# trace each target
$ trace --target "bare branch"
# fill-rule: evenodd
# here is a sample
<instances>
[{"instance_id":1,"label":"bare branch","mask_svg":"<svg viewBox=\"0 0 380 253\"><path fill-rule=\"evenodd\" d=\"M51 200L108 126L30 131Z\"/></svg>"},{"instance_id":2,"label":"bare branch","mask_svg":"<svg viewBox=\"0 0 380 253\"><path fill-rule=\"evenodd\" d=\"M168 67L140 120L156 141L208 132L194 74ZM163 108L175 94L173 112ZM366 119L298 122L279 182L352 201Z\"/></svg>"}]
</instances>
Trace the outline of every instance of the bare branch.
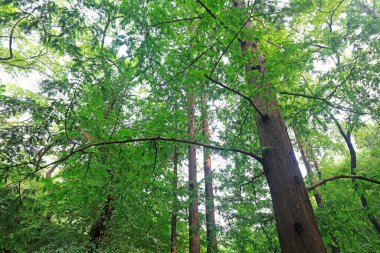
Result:
<instances>
[{"instance_id":1,"label":"bare branch","mask_svg":"<svg viewBox=\"0 0 380 253\"><path fill-rule=\"evenodd\" d=\"M330 47L322 45L317 44L313 44L312 46L317 47L322 49L326 49Z\"/></svg>"},{"instance_id":2,"label":"bare branch","mask_svg":"<svg viewBox=\"0 0 380 253\"><path fill-rule=\"evenodd\" d=\"M338 176L334 176L323 179L310 186L307 187L307 190L312 190L323 184L327 183L327 182L335 180L344 178L351 179L357 179L373 183L378 184L380 184L380 181L362 176L358 175L336 175Z\"/></svg>"},{"instance_id":3,"label":"bare branch","mask_svg":"<svg viewBox=\"0 0 380 253\"><path fill-rule=\"evenodd\" d=\"M256 179L261 177L265 174L264 171L259 174L255 176L248 181L244 183L243 182L240 186L240 192L242 192L242 188L246 185L254 182Z\"/></svg>"},{"instance_id":4,"label":"bare branch","mask_svg":"<svg viewBox=\"0 0 380 253\"><path fill-rule=\"evenodd\" d=\"M105 48L104 47L105 39L107 32L107 30L111 22L111 18L109 13L107 16L107 22L104 28L101 42L101 49Z\"/></svg>"},{"instance_id":5,"label":"bare branch","mask_svg":"<svg viewBox=\"0 0 380 253\"><path fill-rule=\"evenodd\" d=\"M196 0L196 2L198 2L206 11L213 19L217 20L217 18L215 14L201 1L200 0ZM223 22L224 21L220 21L220 24L226 28L227 28Z\"/></svg>"}]
</instances>

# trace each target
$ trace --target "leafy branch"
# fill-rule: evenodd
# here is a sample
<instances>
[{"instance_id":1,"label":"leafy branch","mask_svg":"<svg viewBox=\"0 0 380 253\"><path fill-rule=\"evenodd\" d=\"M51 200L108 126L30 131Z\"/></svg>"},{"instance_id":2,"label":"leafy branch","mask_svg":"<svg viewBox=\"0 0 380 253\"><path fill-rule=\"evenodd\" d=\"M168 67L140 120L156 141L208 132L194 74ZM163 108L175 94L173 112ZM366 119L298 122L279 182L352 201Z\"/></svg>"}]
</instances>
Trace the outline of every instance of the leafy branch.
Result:
<instances>
[{"instance_id":1,"label":"leafy branch","mask_svg":"<svg viewBox=\"0 0 380 253\"><path fill-rule=\"evenodd\" d=\"M227 147L220 146L207 143L199 142L201 141L183 139L170 137L165 137L158 136L154 137L146 137L130 139L99 142L86 145L82 147L76 149L72 149L67 155L63 157L44 166L40 166L20 180L21 182L37 172L50 166L53 165L64 162L74 155L85 151L90 148L100 146L118 144L131 143L149 141L166 141L171 142L192 144L219 151L234 152L240 153L249 156L253 158L262 164L263 164L263 159L262 157L247 150L239 148ZM12 166L13 167L26 164L25 163ZM9 169L9 167L4 167ZM0 168L0 169L4 169L4 168Z\"/></svg>"},{"instance_id":2,"label":"leafy branch","mask_svg":"<svg viewBox=\"0 0 380 253\"><path fill-rule=\"evenodd\" d=\"M13 41L13 38L14 32L17 26L23 19L27 18L27 16L24 16L16 21L16 22L11 29L9 37L9 45L8 43L9 56L7 57L0 57L0 60L4 61L9 60L10 60L14 57L12 45Z\"/></svg>"},{"instance_id":3,"label":"leafy branch","mask_svg":"<svg viewBox=\"0 0 380 253\"><path fill-rule=\"evenodd\" d=\"M253 107L263 120L269 119L267 114L263 114L258 108L255 104L252 99L237 90L234 89L216 80L205 74L205 77L209 80L218 85L240 96L248 101L252 107Z\"/></svg>"},{"instance_id":4,"label":"leafy branch","mask_svg":"<svg viewBox=\"0 0 380 253\"><path fill-rule=\"evenodd\" d=\"M195 16L197 17L184 18L180 18L172 20L164 21L156 23L150 26L152 26L152 27L168 24L179 22L186 21L190 21L194 20L203 19L203 17L201 16Z\"/></svg>"},{"instance_id":5,"label":"leafy branch","mask_svg":"<svg viewBox=\"0 0 380 253\"><path fill-rule=\"evenodd\" d=\"M68 159L73 155L77 153L82 152L92 147L108 145L117 144L150 141L168 141L172 142L192 144L196 145L215 150L241 153L251 157L255 159L261 163L263 163L262 157L247 150L242 149L238 148L232 148L219 146L207 143L200 142L195 140L180 139L178 138L156 136L158 137L145 137L132 139L118 140L108 141L89 144L85 146L76 149L71 152L67 155L62 158L40 168L45 168L56 163L62 162Z\"/></svg>"}]
</instances>

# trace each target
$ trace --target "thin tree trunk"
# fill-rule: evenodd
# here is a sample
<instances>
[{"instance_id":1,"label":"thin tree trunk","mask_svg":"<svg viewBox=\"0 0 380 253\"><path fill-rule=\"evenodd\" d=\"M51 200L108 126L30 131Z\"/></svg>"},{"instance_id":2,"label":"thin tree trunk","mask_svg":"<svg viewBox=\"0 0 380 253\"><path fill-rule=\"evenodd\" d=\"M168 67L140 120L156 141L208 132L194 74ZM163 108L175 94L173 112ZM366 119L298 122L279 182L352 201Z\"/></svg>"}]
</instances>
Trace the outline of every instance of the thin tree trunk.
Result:
<instances>
[{"instance_id":1,"label":"thin tree trunk","mask_svg":"<svg viewBox=\"0 0 380 253\"><path fill-rule=\"evenodd\" d=\"M203 147L204 161L204 166L205 188L205 195L206 217L206 224L207 246L207 252L212 253L217 252L216 225L215 218L215 211L213 189L213 181L211 163L211 158L209 149ZM203 95L201 98L201 107L203 120L202 122L203 134L207 143L209 139L208 117L207 110L207 103L206 99Z\"/></svg>"},{"instance_id":2,"label":"thin tree trunk","mask_svg":"<svg viewBox=\"0 0 380 253\"><path fill-rule=\"evenodd\" d=\"M314 148L312 144L310 144L308 145L311 153L314 165L315 170L316 170L318 177L319 180L320 178L321 180L322 176L319 166L319 161L317 156L315 153ZM323 206L323 199L321 193L319 189L316 189L314 195L316 201L319 208L322 208Z\"/></svg>"},{"instance_id":3,"label":"thin tree trunk","mask_svg":"<svg viewBox=\"0 0 380 253\"><path fill-rule=\"evenodd\" d=\"M309 143L308 146L311 153L311 154L313 161L314 167L317 173L318 177L318 179L322 179L322 174L320 170L319 164L319 160L317 155L312 144Z\"/></svg>"},{"instance_id":4,"label":"thin tree trunk","mask_svg":"<svg viewBox=\"0 0 380 253\"><path fill-rule=\"evenodd\" d=\"M346 143L349 150L350 156L350 174L352 175L356 175L357 160L355 148L354 147L351 138L351 132L349 131L348 130L346 134L338 121L334 118L333 118L335 122L338 127L340 133L344 139ZM367 216L374 227L378 235L380 236L380 224L378 220L373 214L368 211L369 208L367 199L365 198L364 194L360 194L360 200L363 208L367 210ZM358 191L358 185L355 179L352 180L353 183L354 191Z\"/></svg>"},{"instance_id":5,"label":"thin tree trunk","mask_svg":"<svg viewBox=\"0 0 380 253\"><path fill-rule=\"evenodd\" d=\"M348 147L350 155L350 174L352 175L356 175L357 161L356 152L351 139L351 132L348 131L347 134L345 134L344 138ZM375 228L378 234L380 235L380 225L377 219L369 212L367 212L367 215L369 219ZM368 202L364 195L362 193L360 196L360 200L363 207L364 208L368 210ZM354 189L356 192L358 189L358 185L355 179L352 180L353 183Z\"/></svg>"},{"instance_id":6,"label":"thin tree trunk","mask_svg":"<svg viewBox=\"0 0 380 253\"><path fill-rule=\"evenodd\" d=\"M317 253L326 252L316 221L306 188L303 181L287 130L286 126L282 117L275 95L269 93L271 89L269 85L266 99L256 94L253 100L259 110L265 117L259 115L256 119L256 123L259 135L260 144L262 148L264 166L264 170L270 190L273 204L277 230L282 251L288 253ZM253 61L253 57L257 51L258 43L253 41L239 41L243 54L251 52L251 58L246 66L246 71L249 76L260 74L263 78L265 74L263 63L262 54L258 58L258 62L261 62L260 66L256 67ZM239 8L244 8L244 2L241 0L234 5ZM251 78L250 82L257 88L261 86L257 83L255 78ZM246 25L247 29L252 29L252 22L248 21ZM253 73L254 69L259 69L259 73Z\"/></svg>"},{"instance_id":7,"label":"thin tree trunk","mask_svg":"<svg viewBox=\"0 0 380 253\"><path fill-rule=\"evenodd\" d=\"M306 147L297 129L293 127L293 130L295 134L296 141L300 151L302 158L304 164L306 169L307 173L308 176L312 176L312 171L310 159L307 153ZM322 197L319 189L315 189L314 197L319 208L323 207L323 199ZM315 155L315 153L312 149L312 145L308 145L309 148L313 157L315 171L320 175L318 159ZM316 180L315 176L314 175L311 179L311 180L313 184Z\"/></svg>"},{"instance_id":8,"label":"thin tree trunk","mask_svg":"<svg viewBox=\"0 0 380 253\"><path fill-rule=\"evenodd\" d=\"M295 135L296 141L302 157L302 159L304 163L307 173L308 176L312 175L311 174L311 169L310 160L307 154L306 148L305 147L302 141L298 131L296 128L293 128L294 133Z\"/></svg>"},{"instance_id":9,"label":"thin tree trunk","mask_svg":"<svg viewBox=\"0 0 380 253\"><path fill-rule=\"evenodd\" d=\"M177 197L178 177L178 171L177 173L178 165L178 152L177 145L174 145L173 166L173 173L174 175L172 184L173 194L172 219L171 217L171 253L177 253L177 201L178 201Z\"/></svg>"},{"instance_id":10,"label":"thin tree trunk","mask_svg":"<svg viewBox=\"0 0 380 253\"><path fill-rule=\"evenodd\" d=\"M195 145L189 143L188 148L188 169L189 183L189 199L190 203L189 210L189 253L199 253L200 251L199 223L198 202L197 172L196 159L196 152ZM194 102L194 96L191 92L188 95L188 133L190 140L194 140L195 135L194 116L195 109Z\"/></svg>"}]
</instances>

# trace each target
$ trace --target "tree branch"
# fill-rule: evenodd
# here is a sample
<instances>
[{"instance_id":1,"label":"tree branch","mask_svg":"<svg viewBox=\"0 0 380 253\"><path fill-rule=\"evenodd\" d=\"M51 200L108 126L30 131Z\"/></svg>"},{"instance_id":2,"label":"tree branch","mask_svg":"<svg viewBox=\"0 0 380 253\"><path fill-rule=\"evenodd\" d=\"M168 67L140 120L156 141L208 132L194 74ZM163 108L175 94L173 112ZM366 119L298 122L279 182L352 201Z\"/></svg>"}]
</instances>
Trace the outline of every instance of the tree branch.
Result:
<instances>
[{"instance_id":1,"label":"tree branch","mask_svg":"<svg viewBox=\"0 0 380 253\"><path fill-rule=\"evenodd\" d=\"M84 151L92 147L108 145L128 143L150 141L168 141L172 142L192 144L219 151L234 152L240 153L249 156L253 158L262 164L263 164L263 159L262 157L247 150L236 148L224 147L192 140L181 139L170 137L164 137L158 136L156 137L145 137L132 139L120 140L108 141L89 144L85 146L78 148L74 150L72 149L69 154L59 159L44 166L41 166L37 169L27 175L19 181L22 181L26 179L37 172L50 166L63 162L67 160L72 156L76 154ZM8 166L7 168L13 166ZM1 169L5 168L0 168Z\"/></svg>"},{"instance_id":2,"label":"tree branch","mask_svg":"<svg viewBox=\"0 0 380 253\"><path fill-rule=\"evenodd\" d=\"M240 192L242 192L242 187L243 187L248 184L253 183L256 179L261 177L265 174L264 171L259 174L255 176L248 181L244 183L243 182L240 186Z\"/></svg>"},{"instance_id":3,"label":"tree branch","mask_svg":"<svg viewBox=\"0 0 380 253\"><path fill-rule=\"evenodd\" d=\"M186 72L188 68L189 69L192 66L204 55L211 49L212 49L212 45L211 47L207 48L197 56L183 69L172 76L168 81L169 84L173 79L182 74Z\"/></svg>"},{"instance_id":4,"label":"tree branch","mask_svg":"<svg viewBox=\"0 0 380 253\"><path fill-rule=\"evenodd\" d=\"M309 191L314 189L323 184L327 183L327 182L343 178L353 179L357 179L373 183L378 184L380 184L380 181L362 176L358 175L336 175L338 176L334 176L323 179L310 186L307 186L307 190Z\"/></svg>"},{"instance_id":5,"label":"tree branch","mask_svg":"<svg viewBox=\"0 0 380 253\"><path fill-rule=\"evenodd\" d=\"M13 54L12 44L13 42L13 35L17 25L24 19L28 17L23 17L19 19L13 26L10 33L9 38L9 46L8 44L9 56L7 57L3 57L5 58L0 57L0 60L3 60L4 61L12 59L14 55Z\"/></svg>"},{"instance_id":6,"label":"tree branch","mask_svg":"<svg viewBox=\"0 0 380 253\"><path fill-rule=\"evenodd\" d=\"M198 2L206 11L213 19L217 20L217 18L215 14L201 1L200 0L196 0L196 2ZM228 28L224 23L224 22L220 20L219 22L224 28L228 29Z\"/></svg>"},{"instance_id":7,"label":"tree branch","mask_svg":"<svg viewBox=\"0 0 380 253\"><path fill-rule=\"evenodd\" d=\"M261 117L264 120L268 118L268 115L262 113L257 107L252 100L252 99L238 91L216 80L205 74L205 77L209 80L222 87L238 95L247 100L250 104L256 111Z\"/></svg>"},{"instance_id":8,"label":"tree branch","mask_svg":"<svg viewBox=\"0 0 380 253\"><path fill-rule=\"evenodd\" d=\"M121 140L108 141L96 143L89 144L74 150L64 157L47 165L41 168L47 167L53 164L62 162L66 160L75 154L86 150L92 147L116 144L130 143L134 142L153 141L168 141L182 143L192 144L204 147L215 150L223 151L236 152L244 154L251 157L255 159L261 163L263 162L262 158L258 155L246 150L238 148L231 148L218 146L211 144L195 141L170 137L164 137L159 136L155 137L147 137L131 139Z\"/></svg>"},{"instance_id":9,"label":"tree branch","mask_svg":"<svg viewBox=\"0 0 380 253\"><path fill-rule=\"evenodd\" d=\"M350 69L348 74L342 82L335 86L333 91L328 95L324 98L326 99L329 99L331 97L336 93L337 89L348 81L352 74L353 70L354 70L359 57L356 57L356 58L353 65Z\"/></svg>"},{"instance_id":10,"label":"tree branch","mask_svg":"<svg viewBox=\"0 0 380 253\"><path fill-rule=\"evenodd\" d=\"M107 22L103 31L103 33L101 43L101 49L105 48L104 47L105 39L107 32L107 30L111 22L110 14L108 14L107 17Z\"/></svg>"},{"instance_id":11,"label":"tree branch","mask_svg":"<svg viewBox=\"0 0 380 253\"><path fill-rule=\"evenodd\" d=\"M323 98L311 95L297 93L289 92L279 92L279 94L288 95L294 96L303 97L315 100L319 100L325 103L329 106L333 108L341 110L363 115L366 114L371 114L369 113L356 111L346 107L340 105L336 105L332 103L325 98Z\"/></svg>"},{"instance_id":12,"label":"tree branch","mask_svg":"<svg viewBox=\"0 0 380 253\"><path fill-rule=\"evenodd\" d=\"M164 21L151 25L151 27L153 27L161 25L173 23L177 22L186 21L190 21L204 18L201 16L196 16L198 17L182 18L176 19L174 20Z\"/></svg>"},{"instance_id":13,"label":"tree branch","mask_svg":"<svg viewBox=\"0 0 380 253\"><path fill-rule=\"evenodd\" d=\"M232 44L244 28L248 22L249 22L251 17L249 17L246 21L241 27L237 33L236 32L234 36L231 40L227 46L223 51L221 55L219 57L213 68L210 73L210 77L212 75L215 70L221 59L229 48L230 48Z\"/></svg>"}]
</instances>

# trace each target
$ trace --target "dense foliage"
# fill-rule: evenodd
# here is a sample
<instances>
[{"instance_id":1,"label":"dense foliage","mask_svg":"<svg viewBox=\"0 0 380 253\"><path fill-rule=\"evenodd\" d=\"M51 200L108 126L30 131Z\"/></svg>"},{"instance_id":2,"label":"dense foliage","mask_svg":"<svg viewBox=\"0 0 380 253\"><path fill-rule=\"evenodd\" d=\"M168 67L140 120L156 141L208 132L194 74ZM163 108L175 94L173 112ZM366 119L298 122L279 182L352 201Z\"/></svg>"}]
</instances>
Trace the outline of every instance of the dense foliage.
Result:
<instances>
[{"instance_id":1,"label":"dense foliage","mask_svg":"<svg viewBox=\"0 0 380 253\"><path fill-rule=\"evenodd\" d=\"M233 8L233 1L139 1L83 0L61 1L12 1L2 0L0 13L0 252L87 252L91 246L97 226L102 227L97 252L170 252L171 215L177 213L177 252L188 252L187 209L191 200L187 182L187 125L188 93L195 96L195 141L225 148L221 151L212 151L212 161L217 224L216 228L219 252L280 252L271 198L261 164L251 157L225 149L240 148L258 154L269 147L260 147L255 122L258 113L243 96L268 98L266 93L276 93L299 163L312 168L303 180L308 187L324 178L339 175L359 175L372 180L340 179L327 182L309 192L322 237L328 252L380 252L379 233L370 217L380 219L379 193L380 139L380 63L380 17L379 2L363 0L338 1L334 0L246 1L246 9ZM253 37L258 44L258 52L254 59L257 68L266 67L257 77L246 76L245 67L252 59L249 53L242 53L238 42ZM201 253L206 251L204 180L203 175L199 181ZM207 97L207 114L211 136L209 141L202 133L201 96ZM179 153L178 175L173 173L173 154L177 146ZM200 176L203 149L198 145L197 150ZM263 86L258 89L246 82L252 77ZM245 29L248 19L252 19L253 29ZM36 80L38 88L30 89L30 80ZM318 192L323 199L323 204L313 197ZM178 178L178 187L173 189L173 178Z\"/></svg>"}]
</instances>

